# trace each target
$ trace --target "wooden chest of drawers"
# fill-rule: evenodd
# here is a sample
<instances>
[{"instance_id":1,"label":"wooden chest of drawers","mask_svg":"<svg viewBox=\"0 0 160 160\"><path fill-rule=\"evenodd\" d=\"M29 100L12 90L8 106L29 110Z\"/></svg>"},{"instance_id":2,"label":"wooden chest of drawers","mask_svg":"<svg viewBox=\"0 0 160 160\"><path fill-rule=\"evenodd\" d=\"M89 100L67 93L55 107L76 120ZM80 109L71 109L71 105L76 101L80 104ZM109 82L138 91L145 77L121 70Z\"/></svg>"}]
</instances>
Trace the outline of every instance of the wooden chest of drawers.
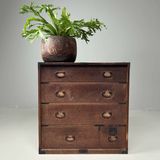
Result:
<instances>
[{"instance_id":1,"label":"wooden chest of drawers","mask_svg":"<svg viewBox=\"0 0 160 160\"><path fill-rule=\"evenodd\" d=\"M39 63L38 68L39 66L39 154L52 153L128 153L128 116L129 94L129 63Z\"/></svg>"}]
</instances>

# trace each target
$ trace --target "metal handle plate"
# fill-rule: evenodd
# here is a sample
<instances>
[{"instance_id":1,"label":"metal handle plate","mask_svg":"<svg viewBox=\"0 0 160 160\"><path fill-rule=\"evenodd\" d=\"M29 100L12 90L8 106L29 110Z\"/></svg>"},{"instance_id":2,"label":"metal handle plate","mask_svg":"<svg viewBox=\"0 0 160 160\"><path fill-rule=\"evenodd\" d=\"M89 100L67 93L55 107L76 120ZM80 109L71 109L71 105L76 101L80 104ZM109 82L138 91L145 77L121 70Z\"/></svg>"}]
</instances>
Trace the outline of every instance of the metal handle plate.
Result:
<instances>
[{"instance_id":1,"label":"metal handle plate","mask_svg":"<svg viewBox=\"0 0 160 160\"><path fill-rule=\"evenodd\" d=\"M56 71L56 76L59 78L64 78L65 76L65 72L59 72L61 71L57 72Z\"/></svg>"},{"instance_id":2,"label":"metal handle plate","mask_svg":"<svg viewBox=\"0 0 160 160\"><path fill-rule=\"evenodd\" d=\"M112 95L112 91L111 90L107 90L102 93L103 97L108 98L110 98Z\"/></svg>"},{"instance_id":3,"label":"metal handle plate","mask_svg":"<svg viewBox=\"0 0 160 160\"><path fill-rule=\"evenodd\" d=\"M112 72L108 71L105 71L103 74L104 77L107 78L111 78L112 76Z\"/></svg>"},{"instance_id":4,"label":"metal handle plate","mask_svg":"<svg viewBox=\"0 0 160 160\"><path fill-rule=\"evenodd\" d=\"M111 118L112 114L112 112L103 112L102 115L102 117L107 119Z\"/></svg>"},{"instance_id":5,"label":"metal handle plate","mask_svg":"<svg viewBox=\"0 0 160 160\"><path fill-rule=\"evenodd\" d=\"M118 137L116 136L109 136L108 139L109 142L114 142L118 140Z\"/></svg>"},{"instance_id":6,"label":"metal handle plate","mask_svg":"<svg viewBox=\"0 0 160 160\"><path fill-rule=\"evenodd\" d=\"M55 115L56 118L61 119L65 118L65 112L56 112Z\"/></svg>"},{"instance_id":7,"label":"metal handle plate","mask_svg":"<svg viewBox=\"0 0 160 160\"><path fill-rule=\"evenodd\" d=\"M61 98L65 97L65 91L58 91L56 94L56 96Z\"/></svg>"},{"instance_id":8,"label":"metal handle plate","mask_svg":"<svg viewBox=\"0 0 160 160\"><path fill-rule=\"evenodd\" d=\"M71 135L67 135L65 138L66 141L71 142L75 141L75 136Z\"/></svg>"}]
</instances>

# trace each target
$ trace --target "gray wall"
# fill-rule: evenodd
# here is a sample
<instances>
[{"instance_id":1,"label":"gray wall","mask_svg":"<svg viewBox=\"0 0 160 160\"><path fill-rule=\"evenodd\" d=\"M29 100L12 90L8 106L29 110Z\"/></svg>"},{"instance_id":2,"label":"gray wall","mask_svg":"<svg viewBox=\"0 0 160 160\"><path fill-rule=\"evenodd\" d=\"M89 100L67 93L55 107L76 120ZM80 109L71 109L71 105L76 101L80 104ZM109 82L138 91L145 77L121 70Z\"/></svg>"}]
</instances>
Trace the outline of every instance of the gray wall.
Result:
<instances>
[{"instance_id":1,"label":"gray wall","mask_svg":"<svg viewBox=\"0 0 160 160\"><path fill-rule=\"evenodd\" d=\"M85 18L87 19L96 17L103 21L107 25L108 29L98 33L90 39L90 44L86 44L78 39L78 53L77 62L99 62L122 61L127 61L131 62L130 105L131 109L160 109L160 83L160 71L159 67L160 55L160 0L71 0L43 1L41 0L36 2L48 2L60 6L66 6L72 14L72 18ZM25 18L23 15L19 15L18 10L20 5L27 3L30 1L22 0L0 0L0 78L0 107L37 107L37 62L41 61L40 50L40 40L38 40L32 44L20 37L20 33L24 23Z\"/></svg>"}]
</instances>

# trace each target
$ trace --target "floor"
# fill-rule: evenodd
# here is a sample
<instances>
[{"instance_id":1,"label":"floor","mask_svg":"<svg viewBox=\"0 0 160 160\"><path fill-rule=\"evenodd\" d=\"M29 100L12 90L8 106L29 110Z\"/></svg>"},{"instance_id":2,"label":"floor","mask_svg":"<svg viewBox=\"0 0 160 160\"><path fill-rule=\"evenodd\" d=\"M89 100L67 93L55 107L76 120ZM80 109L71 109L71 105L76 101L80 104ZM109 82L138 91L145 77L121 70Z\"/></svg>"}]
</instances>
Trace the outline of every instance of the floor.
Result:
<instances>
[{"instance_id":1,"label":"floor","mask_svg":"<svg viewBox=\"0 0 160 160\"><path fill-rule=\"evenodd\" d=\"M139 111L131 110L130 113L129 141L129 155L109 155L105 154L97 155L99 154L81 155L38 155L38 143L37 120L37 110L29 108L28 109L20 108L0 108L0 159L3 160L43 160L55 160L53 159L60 160L64 159L73 160L77 160L86 159L90 158L90 160L106 160L146 160L150 159L155 160L160 160L160 111Z\"/></svg>"}]
</instances>

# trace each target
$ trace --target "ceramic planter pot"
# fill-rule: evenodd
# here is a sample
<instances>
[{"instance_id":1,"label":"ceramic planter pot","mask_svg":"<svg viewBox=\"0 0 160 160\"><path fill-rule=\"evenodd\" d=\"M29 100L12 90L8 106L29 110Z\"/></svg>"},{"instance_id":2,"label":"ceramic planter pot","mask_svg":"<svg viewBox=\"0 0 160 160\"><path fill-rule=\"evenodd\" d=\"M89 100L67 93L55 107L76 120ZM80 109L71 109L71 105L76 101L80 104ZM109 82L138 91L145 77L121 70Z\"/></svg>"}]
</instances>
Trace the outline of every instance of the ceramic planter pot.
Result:
<instances>
[{"instance_id":1,"label":"ceramic planter pot","mask_svg":"<svg viewBox=\"0 0 160 160\"><path fill-rule=\"evenodd\" d=\"M74 62L76 58L77 54L77 47L76 40L74 38L65 36L50 36L46 41L42 40L41 43L41 49L42 59L46 62Z\"/></svg>"}]
</instances>

